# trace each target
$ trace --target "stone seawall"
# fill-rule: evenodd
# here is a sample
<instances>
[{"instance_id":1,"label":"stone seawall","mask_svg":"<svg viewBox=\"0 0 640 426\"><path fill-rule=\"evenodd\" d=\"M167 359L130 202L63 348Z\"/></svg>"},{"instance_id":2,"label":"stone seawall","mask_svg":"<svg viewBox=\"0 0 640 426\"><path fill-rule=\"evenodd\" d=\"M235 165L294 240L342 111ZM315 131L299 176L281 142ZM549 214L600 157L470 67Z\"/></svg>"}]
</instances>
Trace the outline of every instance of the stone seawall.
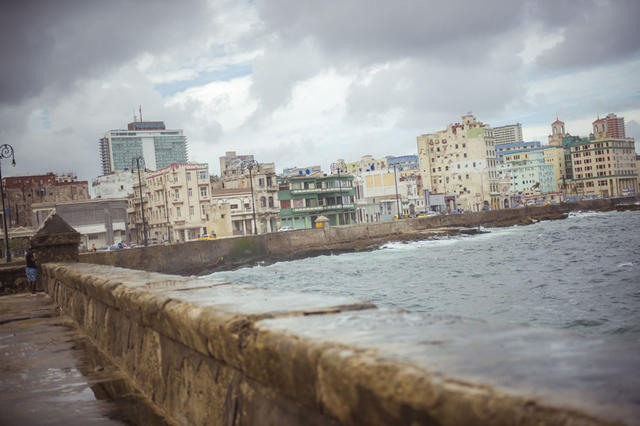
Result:
<instances>
[{"instance_id":1,"label":"stone seawall","mask_svg":"<svg viewBox=\"0 0 640 426\"><path fill-rule=\"evenodd\" d=\"M42 283L57 305L116 363L172 423L184 425L534 425L578 425L635 424L640 417L640 380L637 375L640 359L638 352L624 345L587 341L567 333L523 327L502 326L456 317L412 314L378 309L368 303L346 298L269 291L259 288L218 283L202 278L191 278L84 263L51 263L42 265Z\"/></svg>"},{"instance_id":2,"label":"stone seawall","mask_svg":"<svg viewBox=\"0 0 640 426\"><path fill-rule=\"evenodd\" d=\"M441 228L491 226L506 226L529 223L533 220L555 219L568 212L579 210L614 210L617 204L633 202L634 198L624 199L603 199L553 205L450 215L444 215L388 222L360 224L348 226L292 231L206 241L198 241L169 245L160 245L120 251L81 254L81 262L115 266L157 272L190 275L210 273L216 270L231 268L260 260L282 260L303 257L332 250L348 250L365 249L372 245L395 239L424 239L429 237L426 231Z\"/></svg>"}]
</instances>

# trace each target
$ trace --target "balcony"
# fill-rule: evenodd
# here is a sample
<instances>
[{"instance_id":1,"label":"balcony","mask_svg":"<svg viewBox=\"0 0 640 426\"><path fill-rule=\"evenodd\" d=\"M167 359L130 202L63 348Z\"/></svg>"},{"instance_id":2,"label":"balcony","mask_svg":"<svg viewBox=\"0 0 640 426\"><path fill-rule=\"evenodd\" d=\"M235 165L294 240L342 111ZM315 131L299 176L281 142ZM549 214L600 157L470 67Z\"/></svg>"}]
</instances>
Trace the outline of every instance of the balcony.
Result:
<instances>
[{"instance_id":1,"label":"balcony","mask_svg":"<svg viewBox=\"0 0 640 426\"><path fill-rule=\"evenodd\" d=\"M290 210L295 213L303 212L326 211L334 211L346 209L351 209L355 208L354 204L350 203L348 204L344 203L346 204L340 205L341 204L326 206L302 207L294 207Z\"/></svg>"},{"instance_id":2,"label":"balcony","mask_svg":"<svg viewBox=\"0 0 640 426\"><path fill-rule=\"evenodd\" d=\"M338 192L348 192L354 189L351 187L346 186L341 188L336 187L332 188L319 188L297 189L292 189L290 194L310 194Z\"/></svg>"}]
</instances>

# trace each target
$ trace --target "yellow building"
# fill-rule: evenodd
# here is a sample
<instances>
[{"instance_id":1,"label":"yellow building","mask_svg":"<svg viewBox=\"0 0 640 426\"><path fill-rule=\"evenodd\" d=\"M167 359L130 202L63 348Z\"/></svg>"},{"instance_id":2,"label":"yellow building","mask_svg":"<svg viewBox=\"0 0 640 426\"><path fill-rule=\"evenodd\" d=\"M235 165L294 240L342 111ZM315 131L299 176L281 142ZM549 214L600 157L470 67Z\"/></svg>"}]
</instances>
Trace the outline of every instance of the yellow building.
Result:
<instances>
[{"instance_id":1,"label":"yellow building","mask_svg":"<svg viewBox=\"0 0 640 426\"><path fill-rule=\"evenodd\" d=\"M455 194L458 198L457 208L467 209L475 211L490 208L509 208L509 193L503 191L504 185L500 185L500 178L496 169L495 143L492 130L489 126L477 121L472 114L462 116L461 123L450 124L446 129L435 133L417 136L418 153L423 188L431 193L442 194Z\"/></svg>"},{"instance_id":2,"label":"yellow building","mask_svg":"<svg viewBox=\"0 0 640 426\"><path fill-rule=\"evenodd\" d=\"M635 142L630 138L601 138L599 139L580 139L570 144L570 150L573 173L573 178L570 183L569 188L570 195L585 196L614 196L614 197L638 194L638 172L636 162Z\"/></svg>"},{"instance_id":3,"label":"yellow building","mask_svg":"<svg viewBox=\"0 0 640 426\"><path fill-rule=\"evenodd\" d=\"M210 236L215 236L218 238L230 237L234 235L232 226L231 205L233 203L227 202L221 202L219 195L217 198L214 194L211 206L209 205L206 211L206 217L205 226Z\"/></svg>"}]
</instances>

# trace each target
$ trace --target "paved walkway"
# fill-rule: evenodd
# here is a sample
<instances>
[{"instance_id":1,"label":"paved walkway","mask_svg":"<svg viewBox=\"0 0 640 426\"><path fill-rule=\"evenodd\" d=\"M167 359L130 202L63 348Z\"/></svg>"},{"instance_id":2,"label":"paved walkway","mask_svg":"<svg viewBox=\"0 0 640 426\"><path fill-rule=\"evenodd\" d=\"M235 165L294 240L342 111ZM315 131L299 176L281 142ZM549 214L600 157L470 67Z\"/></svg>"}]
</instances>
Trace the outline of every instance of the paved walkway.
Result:
<instances>
[{"instance_id":1,"label":"paved walkway","mask_svg":"<svg viewBox=\"0 0 640 426\"><path fill-rule=\"evenodd\" d=\"M163 421L127 382L117 368L108 361L90 342L87 338L80 334L71 320L57 313L46 293L34 295L22 294L0 297L0 425L97 425L128 424L165 425Z\"/></svg>"}]
</instances>

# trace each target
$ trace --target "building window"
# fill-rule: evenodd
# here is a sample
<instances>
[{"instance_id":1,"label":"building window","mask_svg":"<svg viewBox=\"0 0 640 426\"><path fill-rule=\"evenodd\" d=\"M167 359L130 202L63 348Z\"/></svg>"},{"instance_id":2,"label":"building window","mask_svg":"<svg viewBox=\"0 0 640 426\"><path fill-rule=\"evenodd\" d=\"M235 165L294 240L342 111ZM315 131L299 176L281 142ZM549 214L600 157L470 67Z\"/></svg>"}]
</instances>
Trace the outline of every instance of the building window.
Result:
<instances>
[{"instance_id":1,"label":"building window","mask_svg":"<svg viewBox=\"0 0 640 426\"><path fill-rule=\"evenodd\" d=\"M231 204L230 207L233 211L233 209L238 209L238 204Z\"/></svg>"},{"instance_id":2,"label":"building window","mask_svg":"<svg viewBox=\"0 0 640 426\"><path fill-rule=\"evenodd\" d=\"M258 181L258 183L260 187L264 187L265 180L263 179L265 178L259 178Z\"/></svg>"},{"instance_id":3,"label":"building window","mask_svg":"<svg viewBox=\"0 0 640 426\"><path fill-rule=\"evenodd\" d=\"M198 173L198 179L202 180L206 180L208 177L208 172L205 170L199 170Z\"/></svg>"},{"instance_id":4,"label":"building window","mask_svg":"<svg viewBox=\"0 0 640 426\"><path fill-rule=\"evenodd\" d=\"M192 173L188 172L187 171L186 176L187 181L191 181L191 174Z\"/></svg>"},{"instance_id":5,"label":"building window","mask_svg":"<svg viewBox=\"0 0 640 426\"><path fill-rule=\"evenodd\" d=\"M176 208L176 215L177 217L181 217L181 208L182 207L178 206Z\"/></svg>"},{"instance_id":6,"label":"building window","mask_svg":"<svg viewBox=\"0 0 640 426\"><path fill-rule=\"evenodd\" d=\"M207 195L207 187L205 186L201 186L200 189L200 194L202 197L206 197Z\"/></svg>"},{"instance_id":7,"label":"building window","mask_svg":"<svg viewBox=\"0 0 640 426\"><path fill-rule=\"evenodd\" d=\"M260 199L260 206L262 207L266 207L266 197L262 196Z\"/></svg>"},{"instance_id":8,"label":"building window","mask_svg":"<svg viewBox=\"0 0 640 426\"><path fill-rule=\"evenodd\" d=\"M274 200L272 196L270 196L268 200L268 206L271 208L275 207L274 206Z\"/></svg>"},{"instance_id":9,"label":"building window","mask_svg":"<svg viewBox=\"0 0 640 426\"><path fill-rule=\"evenodd\" d=\"M201 213L203 216L206 215L206 207L203 203L203 205L201 205Z\"/></svg>"},{"instance_id":10,"label":"building window","mask_svg":"<svg viewBox=\"0 0 640 426\"><path fill-rule=\"evenodd\" d=\"M189 208L189 212L190 216L194 216L194 206L190 206Z\"/></svg>"},{"instance_id":11,"label":"building window","mask_svg":"<svg viewBox=\"0 0 640 426\"><path fill-rule=\"evenodd\" d=\"M174 194L174 198L177 199L179 198L179 190L177 189L173 190L175 191Z\"/></svg>"}]
</instances>

